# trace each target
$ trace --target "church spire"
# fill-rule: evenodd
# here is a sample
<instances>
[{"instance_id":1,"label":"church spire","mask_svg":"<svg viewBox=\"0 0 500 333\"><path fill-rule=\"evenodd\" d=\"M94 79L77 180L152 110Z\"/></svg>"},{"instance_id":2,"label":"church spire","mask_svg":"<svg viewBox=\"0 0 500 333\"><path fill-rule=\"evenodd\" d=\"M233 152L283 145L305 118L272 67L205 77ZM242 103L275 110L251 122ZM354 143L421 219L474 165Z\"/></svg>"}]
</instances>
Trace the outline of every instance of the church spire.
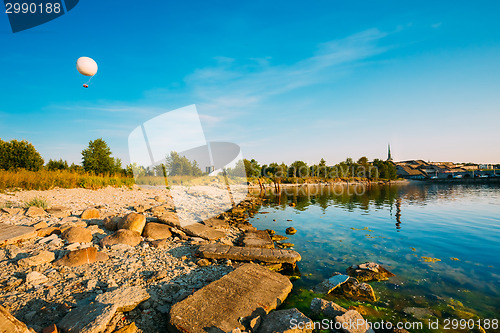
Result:
<instances>
[{"instance_id":1,"label":"church spire","mask_svg":"<svg viewBox=\"0 0 500 333\"><path fill-rule=\"evenodd\" d=\"M387 161L391 161L393 160L391 154L390 144L388 144L388 156Z\"/></svg>"}]
</instances>

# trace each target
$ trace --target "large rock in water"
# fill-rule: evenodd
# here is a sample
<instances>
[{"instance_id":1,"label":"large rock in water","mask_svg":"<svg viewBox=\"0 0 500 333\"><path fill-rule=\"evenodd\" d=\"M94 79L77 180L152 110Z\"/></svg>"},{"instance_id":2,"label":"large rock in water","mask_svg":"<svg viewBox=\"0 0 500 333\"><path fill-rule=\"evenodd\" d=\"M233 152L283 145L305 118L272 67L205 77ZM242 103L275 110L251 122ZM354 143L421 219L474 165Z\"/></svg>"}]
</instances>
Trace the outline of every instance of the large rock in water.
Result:
<instances>
[{"instance_id":1,"label":"large rock in water","mask_svg":"<svg viewBox=\"0 0 500 333\"><path fill-rule=\"evenodd\" d=\"M332 291L338 287L349 279L349 276L338 273L334 275L328 279L325 280L316 286L313 290L316 293L328 294Z\"/></svg>"},{"instance_id":2,"label":"large rock in water","mask_svg":"<svg viewBox=\"0 0 500 333\"><path fill-rule=\"evenodd\" d=\"M246 247L269 248L274 248L274 243L270 236L268 232L264 230L259 230L255 231L248 231L244 234L243 241L243 245Z\"/></svg>"},{"instance_id":3,"label":"large rock in water","mask_svg":"<svg viewBox=\"0 0 500 333\"><path fill-rule=\"evenodd\" d=\"M7 311L4 307L0 305L0 332L11 333L29 333L29 331L26 325L20 321L18 320Z\"/></svg>"},{"instance_id":4,"label":"large rock in water","mask_svg":"<svg viewBox=\"0 0 500 333\"><path fill-rule=\"evenodd\" d=\"M240 247L221 244L207 244L199 247L198 252L201 258L214 259L227 259L239 261L250 261L257 260L269 263L283 263L294 264L302 259L298 252L290 250L259 248Z\"/></svg>"},{"instance_id":5,"label":"large rock in water","mask_svg":"<svg viewBox=\"0 0 500 333\"><path fill-rule=\"evenodd\" d=\"M350 310L342 315L335 318L336 323L342 326L342 331L346 333L375 333L369 326L369 325L364 319L359 312L354 310Z\"/></svg>"},{"instance_id":6,"label":"large rock in water","mask_svg":"<svg viewBox=\"0 0 500 333\"><path fill-rule=\"evenodd\" d=\"M314 327L313 321L295 308L282 310L272 312L264 317L258 327L257 333L301 333L312 332Z\"/></svg>"},{"instance_id":7,"label":"large rock in water","mask_svg":"<svg viewBox=\"0 0 500 333\"><path fill-rule=\"evenodd\" d=\"M292 285L288 278L282 275L255 264L245 264L218 280L211 283L172 307L170 313L169 325L172 331L195 333L220 332L229 332L236 328L242 330L246 329L241 322L248 322L257 317L270 312L283 302L292 289Z\"/></svg>"},{"instance_id":8,"label":"large rock in water","mask_svg":"<svg viewBox=\"0 0 500 333\"><path fill-rule=\"evenodd\" d=\"M314 298L311 303L310 308L311 312L316 315L322 315L326 318L335 319L335 317L340 316L347 312L348 310L335 303L331 301L324 300L319 298Z\"/></svg>"},{"instance_id":9,"label":"large rock in water","mask_svg":"<svg viewBox=\"0 0 500 333\"><path fill-rule=\"evenodd\" d=\"M131 213L127 215L122 219L122 220L118 222L117 227L117 229L125 229L138 232L139 234L143 234L142 233L146 223L146 219L145 215L136 213Z\"/></svg>"},{"instance_id":10,"label":"large rock in water","mask_svg":"<svg viewBox=\"0 0 500 333\"><path fill-rule=\"evenodd\" d=\"M346 282L342 284L340 288L345 296L359 300L376 301L376 297L373 288L369 284L365 283L360 283L356 278L350 277Z\"/></svg>"},{"instance_id":11,"label":"large rock in water","mask_svg":"<svg viewBox=\"0 0 500 333\"><path fill-rule=\"evenodd\" d=\"M358 265L353 265L347 269L347 274L363 282L376 280L377 281L388 280L389 277L396 276L382 266L373 262L369 262Z\"/></svg>"}]
</instances>

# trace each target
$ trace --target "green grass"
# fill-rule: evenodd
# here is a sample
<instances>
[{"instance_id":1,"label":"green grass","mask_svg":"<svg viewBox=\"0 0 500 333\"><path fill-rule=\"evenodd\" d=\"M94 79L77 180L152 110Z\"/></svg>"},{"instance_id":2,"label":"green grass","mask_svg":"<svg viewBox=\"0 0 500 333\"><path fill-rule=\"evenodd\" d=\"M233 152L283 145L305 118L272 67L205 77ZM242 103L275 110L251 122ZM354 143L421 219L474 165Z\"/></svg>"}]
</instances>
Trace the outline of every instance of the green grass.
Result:
<instances>
[{"instance_id":1,"label":"green grass","mask_svg":"<svg viewBox=\"0 0 500 333\"><path fill-rule=\"evenodd\" d=\"M28 208L34 206L45 209L47 209L49 205L47 200L44 198L40 197L37 197L25 202L23 206L25 207L23 208Z\"/></svg>"}]
</instances>

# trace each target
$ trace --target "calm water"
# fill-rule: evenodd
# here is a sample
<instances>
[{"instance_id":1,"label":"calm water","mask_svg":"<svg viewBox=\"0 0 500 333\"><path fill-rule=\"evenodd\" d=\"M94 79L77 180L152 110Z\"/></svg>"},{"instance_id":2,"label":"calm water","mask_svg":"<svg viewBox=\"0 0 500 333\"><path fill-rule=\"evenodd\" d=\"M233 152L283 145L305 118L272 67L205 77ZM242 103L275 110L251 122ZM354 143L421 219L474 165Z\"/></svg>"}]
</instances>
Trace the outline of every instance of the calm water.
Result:
<instances>
[{"instance_id":1,"label":"calm water","mask_svg":"<svg viewBox=\"0 0 500 333\"><path fill-rule=\"evenodd\" d=\"M260 229L269 228L284 236L286 227L293 226L298 232L290 236L288 241L295 244L295 248L303 257L298 266L302 278L294 282L294 291L287 301L289 306L298 306L305 310L311 296L306 291L335 272L344 272L350 265L371 261L383 264L397 276L387 281L370 283L381 300L371 306L377 316L392 318L412 318L403 311L407 307L429 308L440 318L467 318L473 316L484 318L500 318L500 185L430 185L419 184L392 186L373 186L364 193L360 187L357 195L352 187L348 191L343 187L310 187L308 191L303 189L289 190L278 197L270 193L266 194L267 201L249 222ZM441 261L427 262L421 257L435 258ZM360 305L344 300L344 305ZM339 296L329 295L329 299L336 300Z\"/></svg>"}]
</instances>

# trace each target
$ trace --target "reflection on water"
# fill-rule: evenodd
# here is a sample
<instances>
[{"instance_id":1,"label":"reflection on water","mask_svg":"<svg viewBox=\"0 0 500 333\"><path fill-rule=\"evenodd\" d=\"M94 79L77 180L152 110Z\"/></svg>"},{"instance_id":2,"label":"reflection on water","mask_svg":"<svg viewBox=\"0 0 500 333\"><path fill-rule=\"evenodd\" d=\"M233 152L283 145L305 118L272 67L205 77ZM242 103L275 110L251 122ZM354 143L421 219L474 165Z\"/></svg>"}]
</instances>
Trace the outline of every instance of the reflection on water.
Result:
<instances>
[{"instance_id":1,"label":"reflection on water","mask_svg":"<svg viewBox=\"0 0 500 333\"><path fill-rule=\"evenodd\" d=\"M500 301L500 211L500 189L499 185L412 184L384 186L304 186L289 188L277 196L272 192L253 194L267 197L267 202L260 208L269 214L256 214L250 222L260 229L270 228L282 235L287 227L292 226L299 231L289 239L303 258L299 265L302 278L294 283L294 293L299 293L310 288L337 271L344 272L351 265L369 261L376 261L386 266L398 276L388 281L371 283L380 298L379 306L393 310L401 315L406 307L420 307L429 308L439 317L458 317L476 316L487 318L499 317Z\"/></svg>"}]
</instances>

